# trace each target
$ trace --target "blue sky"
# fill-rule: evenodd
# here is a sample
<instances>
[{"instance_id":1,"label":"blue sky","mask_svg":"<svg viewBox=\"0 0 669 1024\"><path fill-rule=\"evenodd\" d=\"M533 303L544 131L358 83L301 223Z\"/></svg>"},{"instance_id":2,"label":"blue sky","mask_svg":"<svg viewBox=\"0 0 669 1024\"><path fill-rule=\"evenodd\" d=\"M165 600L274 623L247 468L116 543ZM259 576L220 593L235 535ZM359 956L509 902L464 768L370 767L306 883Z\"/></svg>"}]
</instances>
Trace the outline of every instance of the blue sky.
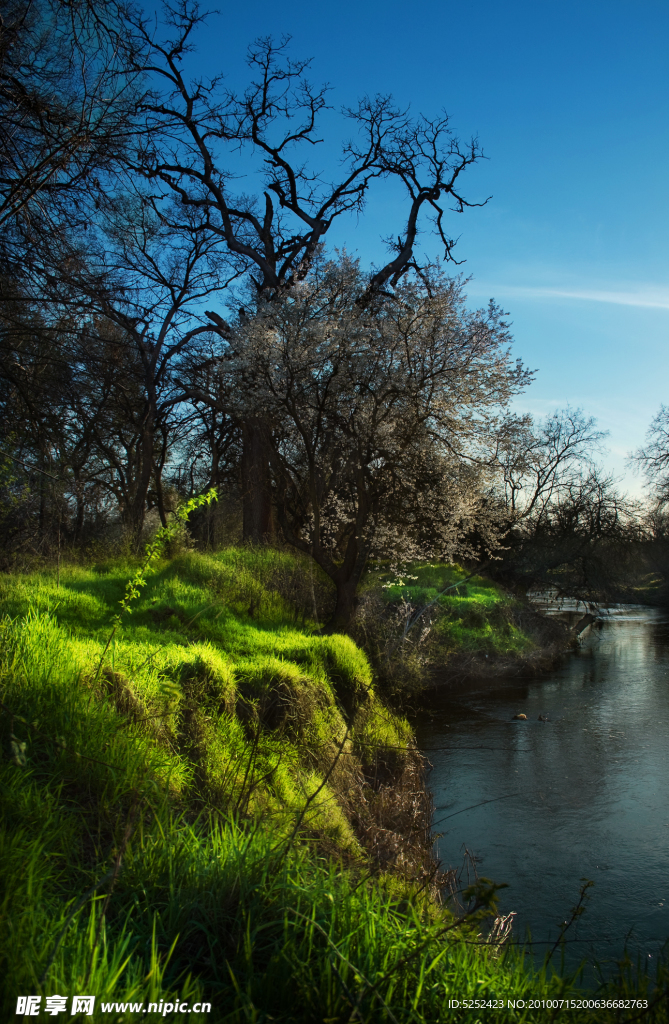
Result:
<instances>
[{"instance_id":1,"label":"blue sky","mask_svg":"<svg viewBox=\"0 0 669 1024\"><path fill-rule=\"evenodd\" d=\"M473 201L493 195L488 206L451 217L448 228L459 240L456 253L473 279L467 289L472 305L496 298L511 315L516 355L539 373L517 406L539 415L569 403L597 417L600 428L611 431L608 465L623 474L625 453L638 445L661 402L669 402L669 198L669 4L664 0L477 0L410 3L342 0L330 5L294 0L289 6L258 1L231 5L199 40L201 69L224 71L231 86L245 79L243 57L247 44L260 35L292 34L292 54L313 57L312 80L331 82L333 104L353 103L360 94L389 92L415 112L435 114L444 107L460 137L478 136L488 159L468 171L463 192ZM377 194L364 218L341 225L332 239L370 262L383 258L378 236L400 231L405 208L390 188ZM627 474L626 485L638 490L639 481ZM341 131L334 118L327 132Z\"/></svg>"}]
</instances>

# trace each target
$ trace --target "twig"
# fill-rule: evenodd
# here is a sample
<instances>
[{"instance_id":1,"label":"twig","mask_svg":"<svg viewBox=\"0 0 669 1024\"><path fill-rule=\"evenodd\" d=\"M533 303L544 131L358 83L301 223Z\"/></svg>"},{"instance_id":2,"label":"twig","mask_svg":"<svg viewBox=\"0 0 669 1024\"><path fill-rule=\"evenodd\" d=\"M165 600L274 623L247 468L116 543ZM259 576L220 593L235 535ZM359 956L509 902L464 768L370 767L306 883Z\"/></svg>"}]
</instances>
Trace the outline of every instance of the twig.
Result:
<instances>
[{"instance_id":1,"label":"twig","mask_svg":"<svg viewBox=\"0 0 669 1024\"><path fill-rule=\"evenodd\" d=\"M366 991L360 992L355 1009L356 1013L367 992L375 990L389 978L394 972L419 955L434 941L463 924L483 907L486 906L486 901L477 897L473 907L463 915L451 923L438 930L421 943L411 952L399 958L391 968L387 971ZM350 1015L348 1024L353 1018L353 1014ZM378 997L383 1001L382 996L377 992ZM491 886L493 893L497 887Z\"/></svg>"},{"instance_id":2,"label":"twig","mask_svg":"<svg viewBox=\"0 0 669 1024\"><path fill-rule=\"evenodd\" d=\"M520 791L499 797L485 800L478 803L462 809L446 816L433 823L432 828L444 821L452 817L492 802L497 802L506 799L521 795Z\"/></svg>"},{"instance_id":3,"label":"twig","mask_svg":"<svg viewBox=\"0 0 669 1024\"><path fill-rule=\"evenodd\" d=\"M145 547L144 560L131 579L127 581L123 598L120 602L121 610L114 616L112 629L101 655L93 682L93 689L97 683L103 670L105 658L112 642L132 601L139 597L141 588L147 584L146 576L150 571L153 563L162 553L165 547L173 538L181 525L186 523L190 512L217 499L216 488L211 488L207 493L191 499L175 513L175 521L172 525L163 527L156 533L154 540Z\"/></svg>"},{"instance_id":4,"label":"twig","mask_svg":"<svg viewBox=\"0 0 669 1024\"><path fill-rule=\"evenodd\" d=\"M23 460L11 455L3 449L0 449L0 454L1 454L22 466L26 471L39 473L57 482L61 482L63 478L55 476L35 466L27 465Z\"/></svg>"},{"instance_id":5,"label":"twig","mask_svg":"<svg viewBox=\"0 0 669 1024\"><path fill-rule=\"evenodd\" d=\"M119 725L116 731L129 726L139 724L146 721L158 718L169 717L177 713L177 710L173 711L163 711L137 719L129 719Z\"/></svg>"},{"instance_id":6,"label":"twig","mask_svg":"<svg viewBox=\"0 0 669 1024\"><path fill-rule=\"evenodd\" d=\"M580 891L579 899L575 907L572 908L569 920L562 923L560 927L560 933L547 957L547 962L549 961L562 940L567 931L578 917L584 913L585 909L583 905L586 898L588 889L595 885L594 881L585 879Z\"/></svg>"},{"instance_id":7,"label":"twig","mask_svg":"<svg viewBox=\"0 0 669 1024\"><path fill-rule=\"evenodd\" d=\"M296 823L291 834L286 843L286 850L290 847L297 834L308 809L311 804L327 783L338 762L349 736L350 726L348 724L345 733L336 755L329 767L322 781L315 791L309 796L297 819Z\"/></svg>"},{"instance_id":8,"label":"twig","mask_svg":"<svg viewBox=\"0 0 669 1024\"><path fill-rule=\"evenodd\" d=\"M246 784L252 764L255 764L258 748L260 736L260 723L258 722L254 735L252 744L239 796L235 806L235 813L239 812L245 792Z\"/></svg>"}]
</instances>

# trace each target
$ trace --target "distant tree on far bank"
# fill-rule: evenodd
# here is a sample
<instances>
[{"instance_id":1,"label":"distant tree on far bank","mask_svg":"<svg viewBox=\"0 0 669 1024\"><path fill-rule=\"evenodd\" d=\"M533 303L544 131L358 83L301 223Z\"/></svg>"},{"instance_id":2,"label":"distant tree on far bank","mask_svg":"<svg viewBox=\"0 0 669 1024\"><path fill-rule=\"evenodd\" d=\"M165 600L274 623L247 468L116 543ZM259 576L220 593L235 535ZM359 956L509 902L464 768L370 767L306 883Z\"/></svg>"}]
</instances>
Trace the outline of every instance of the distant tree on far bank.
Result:
<instances>
[{"instance_id":1,"label":"distant tree on far bank","mask_svg":"<svg viewBox=\"0 0 669 1024\"><path fill-rule=\"evenodd\" d=\"M631 454L630 460L645 476L651 499L659 513L669 504L669 407L662 405L648 428L645 445Z\"/></svg>"},{"instance_id":2,"label":"distant tree on far bank","mask_svg":"<svg viewBox=\"0 0 669 1024\"><path fill-rule=\"evenodd\" d=\"M565 408L538 422L527 416L511 422L500 444L499 461L503 477L503 497L507 518L506 547L496 572L526 588L554 588L566 595L596 600L613 599L627 593L639 582L637 559L639 542L644 532L642 503L619 491L616 479L596 464L606 434L596 429L595 421L580 410Z\"/></svg>"},{"instance_id":3,"label":"distant tree on far bank","mask_svg":"<svg viewBox=\"0 0 669 1024\"><path fill-rule=\"evenodd\" d=\"M643 561L654 577L653 588L660 603L669 604L669 407L662 405L647 429L645 444L629 455L629 463L645 477L648 495L648 506L645 511L644 520L646 538L643 548Z\"/></svg>"}]
</instances>

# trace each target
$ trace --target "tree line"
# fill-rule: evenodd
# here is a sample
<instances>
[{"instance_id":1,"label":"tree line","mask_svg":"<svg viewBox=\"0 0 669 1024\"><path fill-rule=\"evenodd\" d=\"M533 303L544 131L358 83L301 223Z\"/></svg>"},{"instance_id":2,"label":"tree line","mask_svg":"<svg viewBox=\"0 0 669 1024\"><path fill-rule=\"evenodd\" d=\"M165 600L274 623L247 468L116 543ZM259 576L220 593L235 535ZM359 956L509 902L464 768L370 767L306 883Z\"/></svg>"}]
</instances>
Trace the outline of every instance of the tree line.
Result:
<instances>
[{"instance_id":1,"label":"tree line","mask_svg":"<svg viewBox=\"0 0 669 1024\"><path fill-rule=\"evenodd\" d=\"M462 278L444 273L456 260L450 217L488 200L466 197L462 175L483 156L478 140L458 140L446 115L416 116L387 96L366 96L334 118L327 87L312 84L310 61L294 57L288 40L258 39L247 51L247 86L233 90L221 77L198 76L194 45L208 19L191 0L165 4L158 19L116 0L10 0L0 23L0 510L4 551L51 551L61 543L84 546L99 538L121 537L136 548L154 520L166 525L179 500L215 486L222 500L194 524L202 542L285 543L312 557L331 580L336 596L331 628L346 628L354 611L357 587L369 559L456 558L491 562L524 583L551 579L595 590L620 554L664 529L661 513L641 524L640 511L595 464L603 436L585 415L568 409L540 423L508 411L533 375L511 356L509 325L495 302L478 311L468 308ZM355 228L370 195L385 183L405 196L401 223L389 223L385 260L370 267L326 244L333 224L342 224L355 250ZM343 137L337 161L319 156L324 126ZM419 236L429 233L442 248L439 266L423 255ZM648 470L666 463L651 445L638 459Z\"/></svg>"}]
</instances>

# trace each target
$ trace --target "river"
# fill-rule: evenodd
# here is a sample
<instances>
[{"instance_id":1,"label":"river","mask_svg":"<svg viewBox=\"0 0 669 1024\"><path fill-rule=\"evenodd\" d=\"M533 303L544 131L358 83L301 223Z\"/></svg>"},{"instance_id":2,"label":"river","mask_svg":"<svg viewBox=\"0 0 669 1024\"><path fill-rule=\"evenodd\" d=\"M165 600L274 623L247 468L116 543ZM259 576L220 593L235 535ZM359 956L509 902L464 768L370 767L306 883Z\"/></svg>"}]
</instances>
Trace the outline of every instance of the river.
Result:
<instances>
[{"instance_id":1,"label":"river","mask_svg":"<svg viewBox=\"0 0 669 1024\"><path fill-rule=\"evenodd\" d=\"M467 849L474 858L478 874L509 885L500 894L500 910L516 912L513 933L518 942L530 935L539 960L559 934L559 924L570 916L584 878L594 880L584 913L566 933L568 963L595 958L605 967L621 955L626 941L629 954L652 960L669 936L669 616L665 611L629 606L590 626L573 652L551 674L500 685L453 696L441 691L416 721L417 740L433 766L429 781L436 807L437 852L444 866L461 865ZM526 720L512 720L516 714L526 714Z\"/></svg>"}]
</instances>

